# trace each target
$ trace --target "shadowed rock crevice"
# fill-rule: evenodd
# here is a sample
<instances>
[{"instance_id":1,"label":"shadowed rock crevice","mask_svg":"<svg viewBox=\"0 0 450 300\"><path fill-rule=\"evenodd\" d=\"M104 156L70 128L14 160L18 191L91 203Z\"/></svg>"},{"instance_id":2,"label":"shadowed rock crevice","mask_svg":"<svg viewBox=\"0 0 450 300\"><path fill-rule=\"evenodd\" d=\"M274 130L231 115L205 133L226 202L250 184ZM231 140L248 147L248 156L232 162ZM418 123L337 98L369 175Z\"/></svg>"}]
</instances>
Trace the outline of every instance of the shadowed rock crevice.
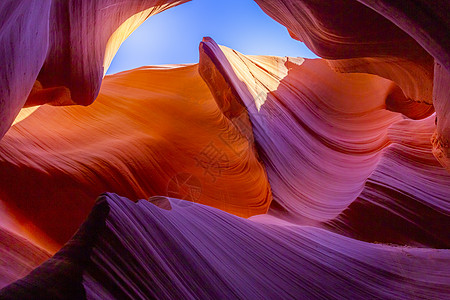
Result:
<instances>
[{"instance_id":1,"label":"shadowed rock crevice","mask_svg":"<svg viewBox=\"0 0 450 300\"><path fill-rule=\"evenodd\" d=\"M91 258L92 249L99 237L104 232L106 219L109 212L109 207L105 195L98 198L90 214L70 241L66 244L52 257L25 277L0 290L0 299L86 299L86 293L82 283L82 277L86 267L91 263Z\"/></svg>"}]
</instances>

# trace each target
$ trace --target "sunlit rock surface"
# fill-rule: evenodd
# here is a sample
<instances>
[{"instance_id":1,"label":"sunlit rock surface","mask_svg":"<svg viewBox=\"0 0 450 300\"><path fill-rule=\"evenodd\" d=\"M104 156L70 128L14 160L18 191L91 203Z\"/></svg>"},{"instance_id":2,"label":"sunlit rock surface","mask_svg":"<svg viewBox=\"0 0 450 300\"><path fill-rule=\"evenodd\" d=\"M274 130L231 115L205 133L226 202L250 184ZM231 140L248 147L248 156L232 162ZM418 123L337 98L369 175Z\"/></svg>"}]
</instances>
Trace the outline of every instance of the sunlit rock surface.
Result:
<instances>
[{"instance_id":1,"label":"sunlit rock surface","mask_svg":"<svg viewBox=\"0 0 450 300\"><path fill-rule=\"evenodd\" d=\"M111 0L92 1L88 0L74 1L38 0L27 1L5 0L0 5L0 61L1 67L0 74L0 138L4 135L23 106L32 106L47 103L54 105L67 105L76 104L87 105L93 102L99 91L103 75L123 40L148 17L189 0L135 0L131 1Z\"/></svg>"},{"instance_id":2,"label":"sunlit rock surface","mask_svg":"<svg viewBox=\"0 0 450 300\"><path fill-rule=\"evenodd\" d=\"M237 96L246 106L253 125L254 136L263 161L266 166L275 200L272 211L303 217L305 222L327 220L337 215L353 201L361 191L365 180L375 168L382 150L389 144L386 134L388 126L401 119L400 115L386 111L384 102L394 84L382 78L368 75L344 75L336 73L322 60L306 60L298 58L255 57L242 55L233 50L218 46L212 40L207 40L201 45L200 70L206 72L215 68L229 79L227 87L215 86L213 90L228 89L235 91ZM203 66L208 58L216 64Z\"/></svg>"},{"instance_id":3,"label":"sunlit rock surface","mask_svg":"<svg viewBox=\"0 0 450 300\"><path fill-rule=\"evenodd\" d=\"M293 0L256 0L263 10L277 21L286 26L293 37L304 42L313 51L321 57L332 60L330 64L336 64L346 72L373 73L397 82L403 89L407 97L417 101L431 102L433 67L433 59L419 44L416 40L384 17L358 1L337 0L334 4L325 1L309 0L297 1ZM334 62L346 58L345 62Z\"/></svg>"},{"instance_id":4,"label":"sunlit rock surface","mask_svg":"<svg viewBox=\"0 0 450 300\"><path fill-rule=\"evenodd\" d=\"M13 126L0 143L0 199L20 216L24 216L59 243L67 241L89 212L96 197L104 191L112 191L134 200L159 195L172 196L213 206L239 216L247 217L266 212L272 199L267 176L253 146L251 124L243 118L235 126L219 109L209 89L198 73L198 65L146 67L105 77L99 98L89 107L73 106L63 107L43 106L23 121Z\"/></svg>"},{"instance_id":5,"label":"sunlit rock surface","mask_svg":"<svg viewBox=\"0 0 450 300\"><path fill-rule=\"evenodd\" d=\"M298 298L319 299L447 299L450 291L450 166L449 159L450 115L449 36L448 1L413 1L406 7L402 1L377 1L255 0L267 14L288 28L293 37L305 42L321 59L244 55L206 38L199 44L199 64L142 67L102 78L121 42L149 16L186 1L48 1L6 1L0 4L0 62L6 67L0 68L0 224L0 298L11 299L199 298L248 299Z\"/></svg>"},{"instance_id":6,"label":"sunlit rock surface","mask_svg":"<svg viewBox=\"0 0 450 300\"><path fill-rule=\"evenodd\" d=\"M375 1L371 0L349 1L341 0L331 3L325 1L307 0L298 1L290 0L255 0L267 14L286 27L294 38L302 41L319 56L329 59L329 64L338 71L375 74L394 81L399 85L408 101L398 101L393 110L403 112L408 110L400 106L410 106L412 101L421 102L415 105L419 111L426 112L424 116L432 112L432 108L427 108L426 104L434 104L437 119L444 123L437 127L433 145L435 154L443 166L449 168L449 140L450 128L448 124L448 110L445 109L448 99L440 89L436 92L436 86L445 86L445 91L449 90L448 78L450 70L450 39L448 33L450 29L450 23L447 12L450 8L449 2L445 0L434 1L432 4L426 1L414 1L406 7L402 1ZM433 79L437 72L439 78Z\"/></svg>"}]
</instances>

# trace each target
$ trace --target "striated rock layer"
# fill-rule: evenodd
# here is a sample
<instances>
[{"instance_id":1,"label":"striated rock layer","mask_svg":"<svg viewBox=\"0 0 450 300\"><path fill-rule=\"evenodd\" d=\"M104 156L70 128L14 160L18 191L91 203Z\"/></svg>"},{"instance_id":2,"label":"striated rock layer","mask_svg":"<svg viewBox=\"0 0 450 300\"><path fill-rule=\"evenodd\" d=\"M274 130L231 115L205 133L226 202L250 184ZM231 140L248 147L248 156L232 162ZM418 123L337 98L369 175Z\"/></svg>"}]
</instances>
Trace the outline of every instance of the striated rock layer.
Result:
<instances>
[{"instance_id":1,"label":"striated rock layer","mask_svg":"<svg viewBox=\"0 0 450 300\"><path fill-rule=\"evenodd\" d=\"M378 77L362 74L345 75L336 73L322 60L308 60L292 58L262 57L245 56L225 47L220 47L210 39L201 44L200 71L212 90L235 91L234 101L240 101L246 105L253 127L254 136L262 159L267 169L276 204L272 206L273 212L281 210L291 215L302 217L305 222L327 220L336 216L352 202L362 190L365 180L376 167L382 151L389 143L387 136L387 128L395 122L401 120L401 116L385 110L385 100L395 86L392 82ZM225 87L217 84L218 80L203 74L214 70L228 80Z\"/></svg>"},{"instance_id":2,"label":"striated rock layer","mask_svg":"<svg viewBox=\"0 0 450 300\"><path fill-rule=\"evenodd\" d=\"M449 143L450 129L448 122L448 97L441 90L445 84L445 91L449 90L448 78L450 70L450 42L448 33L450 29L448 14L450 3L445 0L439 0L432 3L425 1L411 1L406 7L403 1L387 1L361 0L357 1L341 0L330 3L325 1L309 0L296 1L292 0L255 0L267 14L288 28L292 37L302 41L319 56L330 59L329 63L338 71L345 72L369 73L378 75L394 81L400 86L406 98L418 102L416 110L427 112L426 103L435 105L437 121L443 123L437 126L433 141L434 153L443 166L448 169L450 153ZM411 101L399 101L393 111L407 111ZM430 114L425 112L424 118Z\"/></svg>"},{"instance_id":3,"label":"striated rock layer","mask_svg":"<svg viewBox=\"0 0 450 300\"><path fill-rule=\"evenodd\" d=\"M368 178L360 195L344 212L327 224L331 228L337 232L370 242L416 245L443 248L450 248L450 238L448 232L450 205L450 175L438 162L432 154L432 147L430 139L434 129L434 116L419 121L405 120L391 126L388 131L388 136L392 143L383 153L382 157L376 168Z\"/></svg>"},{"instance_id":4,"label":"striated rock layer","mask_svg":"<svg viewBox=\"0 0 450 300\"><path fill-rule=\"evenodd\" d=\"M329 2L314 0L256 0L261 8L324 59L310 60L299 58L244 55L206 38L200 43L199 64L144 67L102 78L113 56L124 39L149 16L186 1L160 1L153 0L49 1L5 1L0 4L0 109L0 289L0 299L204 298L271 299L275 298L354 299L380 298L399 299L446 299L450 290L450 229L449 96L448 1L412 1L407 7L399 1L343 0Z\"/></svg>"},{"instance_id":5,"label":"striated rock layer","mask_svg":"<svg viewBox=\"0 0 450 300\"><path fill-rule=\"evenodd\" d=\"M98 94L102 79L114 55L125 38L147 18L152 15L189 0L135 0L131 1L111 0L88 1L88 0L74 1L39 0L25 1L5 0L0 5L0 62L2 66L0 73L0 137L3 137L22 107L49 103L53 105L91 104Z\"/></svg>"},{"instance_id":6,"label":"striated rock layer","mask_svg":"<svg viewBox=\"0 0 450 300\"><path fill-rule=\"evenodd\" d=\"M38 227L53 239L60 243L67 241L91 209L95 197L105 191L113 191L135 200L158 195L167 195L213 206L242 217L265 213L272 199L270 189L264 169L251 142L253 138L249 121L242 118L236 126L221 112L197 70L197 65L185 66L147 67L105 77L100 95L90 107L73 106L67 107L42 106L30 116L13 127L0 142L0 198L18 216L22 216Z\"/></svg>"},{"instance_id":7,"label":"striated rock layer","mask_svg":"<svg viewBox=\"0 0 450 300\"><path fill-rule=\"evenodd\" d=\"M285 297L384 297L401 298L410 297L441 298L448 288L447 284L449 257L448 247L450 176L432 155L430 138L434 125L434 115L422 120L407 120L398 113L387 111L385 101L398 86L389 80L366 74L340 74L333 71L325 61L263 56L246 56L206 39L200 45L200 63L196 65L146 67L105 77L98 100L89 107L62 107L44 106L13 127L0 142L2 199L15 217L26 219L59 244L68 239L92 205L92 196L109 189L133 199L159 195L176 196L190 201L155 197L136 203L109 194L94 207L93 218L81 230L63 249L24 279L6 287L1 293L6 297L80 297L97 298L152 297L163 298L198 297L273 298L276 294ZM212 207L234 214L251 218L247 221ZM397 247L376 244L381 242L402 245ZM17 278L24 274L9 272ZM40 126L45 121L47 130Z\"/></svg>"},{"instance_id":8,"label":"striated rock layer","mask_svg":"<svg viewBox=\"0 0 450 300\"><path fill-rule=\"evenodd\" d=\"M83 297L91 299L118 298L149 298L164 299L187 298L237 298L242 299L257 298L262 299L285 298L415 298L444 299L448 291L446 279L450 276L449 269L440 269L440 265L450 263L450 251L444 250L396 247L371 244L354 240L313 227L293 225L268 225L239 218L216 209L198 204L186 206L186 202L174 199L166 199L170 205L170 210L160 208L146 201L133 202L113 194L107 194L99 199L90 216L75 237L56 255L26 277L0 291L0 297L7 299L41 297L65 299Z\"/></svg>"},{"instance_id":9,"label":"striated rock layer","mask_svg":"<svg viewBox=\"0 0 450 300\"><path fill-rule=\"evenodd\" d=\"M450 211L450 175L432 155L431 135L434 129L434 115L420 121L402 120L401 116L387 111L385 103L399 88L393 83L379 77L360 74L339 74L334 72L321 60L245 56L235 51L222 47L207 39L201 44L200 71L212 90L225 92L217 94L220 102L233 101L245 103L253 126L255 141L267 170L274 197L269 214L296 223L322 226L318 222L331 222L325 227L352 237L368 241L420 246L448 248L450 242L447 237ZM233 96L225 97L228 90L234 91ZM225 78L221 84L219 78Z\"/></svg>"},{"instance_id":10,"label":"striated rock layer","mask_svg":"<svg viewBox=\"0 0 450 300\"><path fill-rule=\"evenodd\" d=\"M1 66L0 71L0 139L4 135L11 125L16 116L24 105L42 66L45 59L48 47L48 39L49 13L51 4L51 0L19 1L8 0L0 2L0 62Z\"/></svg>"},{"instance_id":11,"label":"striated rock layer","mask_svg":"<svg viewBox=\"0 0 450 300\"><path fill-rule=\"evenodd\" d=\"M51 257L49 253L26 239L9 230L4 227L0 227L0 287L3 287L14 282L19 278L24 277L40 264Z\"/></svg>"}]
</instances>

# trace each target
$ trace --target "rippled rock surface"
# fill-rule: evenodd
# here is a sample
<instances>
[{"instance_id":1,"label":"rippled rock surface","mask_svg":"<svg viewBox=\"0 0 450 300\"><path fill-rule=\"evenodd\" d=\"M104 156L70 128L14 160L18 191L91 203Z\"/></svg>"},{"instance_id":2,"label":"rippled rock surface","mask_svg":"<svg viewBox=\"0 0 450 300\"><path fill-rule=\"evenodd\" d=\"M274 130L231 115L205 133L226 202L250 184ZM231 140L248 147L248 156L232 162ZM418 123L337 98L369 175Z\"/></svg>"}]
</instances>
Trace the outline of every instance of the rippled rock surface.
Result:
<instances>
[{"instance_id":1,"label":"rippled rock surface","mask_svg":"<svg viewBox=\"0 0 450 300\"><path fill-rule=\"evenodd\" d=\"M118 298L151 298L164 299L187 298L314 298L338 298L342 297L361 298L444 298L447 291L448 270L441 270L440 266L450 261L449 251L370 244L345 237L318 228L288 224L266 224L243 219L213 208L180 200L167 198L171 209L163 209L144 200L135 203L114 194L106 194L98 200L89 218L72 240L57 254L26 277L0 291L0 296L5 298L56 297L85 297L91 299Z\"/></svg>"},{"instance_id":2,"label":"rippled rock surface","mask_svg":"<svg viewBox=\"0 0 450 300\"><path fill-rule=\"evenodd\" d=\"M204 37L199 46L199 64L148 66L108 76L103 76L121 42L149 16L187 1L86 1L46 1L5 1L0 4L0 150L0 299L154 299L286 299L297 298L320 299L447 299L450 291L450 165L449 161L450 67L448 1L411 1L406 8L401 1L377 1L255 0L267 14L288 28L292 37L306 43L321 59L245 55Z\"/></svg>"}]
</instances>

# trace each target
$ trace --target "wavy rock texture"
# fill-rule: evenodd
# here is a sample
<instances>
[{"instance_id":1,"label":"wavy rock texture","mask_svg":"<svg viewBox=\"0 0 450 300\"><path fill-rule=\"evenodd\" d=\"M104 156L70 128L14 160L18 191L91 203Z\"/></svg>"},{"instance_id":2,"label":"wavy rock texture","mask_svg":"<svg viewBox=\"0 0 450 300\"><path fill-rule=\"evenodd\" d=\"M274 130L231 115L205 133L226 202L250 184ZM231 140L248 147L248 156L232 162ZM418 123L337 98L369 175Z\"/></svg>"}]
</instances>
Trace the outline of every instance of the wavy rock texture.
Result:
<instances>
[{"instance_id":1,"label":"wavy rock texture","mask_svg":"<svg viewBox=\"0 0 450 300\"><path fill-rule=\"evenodd\" d=\"M109 63L123 40L150 15L186 1L145 0L50 1L5 1L0 4L0 61L5 67L0 72L0 142L0 299L200 298L237 299L309 298L314 299L447 299L450 289L450 241L449 86L448 1L411 1L408 7L396 0L325 1L311 0L256 0L266 13L288 28L294 38L304 41L312 50L328 60L244 55L206 38L200 44L199 64L144 67L102 78ZM24 105L10 130L4 134Z\"/></svg>"},{"instance_id":2,"label":"wavy rock texture","mask_svg":"<svg viewBox=\"0 0 450 300\"><path fill-rule=\"evenodd\" d=\"M419 44L416 40L381 15L357 1L339 0L332 3L314 0L295 1L291 0L277 0L273 1L261 0L255 0L267 14L288 28L292 37L304 42L314 52L321 57L332 60L350 59L344 62L338 62L340 70L344 69L345 72L369 73L378 75L392 80L401 86L407 97L417 101L432 103L433 59ZM333 65L334 61L329 62Z\"/></svg>"},{"instance_id":3,"label":"wavy rock texture","mask_svg":"<svg viewBox=\"0 0 450 300\"><path fill-rule=\"evenodd\" d=\"M46 251L41 248L36 246L28 240L3 227L0 227L0 287L4 287L20 278L25 276L40 264L52 256Z\"/></svg>"},{"instance_id":4,"label":"wavy rock texture","mask_svg":"<svg viewBox=\"0 0 450 300\"><path fill-rule=\"evenodd\" d=\"M271 192L264 169L252 145L250 124L243 119L239 124L247 137L221 113L208 88L198 73L196 65L136 69L105 78L100 95L94 104L86 108L77 106L63 107L43 106L26 119L12 127L0 143L0 198L18 215L26 218L59 243L67 241L88 213L96 196L105 191L112 191L136 200L158 195L169 195L214 206L234 214L245 217L266 212L271 200Z\"/></svg>"},{"instance_id":5,"label":"wavy rock texture","mask_svg":"<svg viewBox=\"0 0 450 300\"><path fill-rule=\"evenodd\" d=\"M388 137L393 143L383 153L382 158L375 169L366 181L364 189L355 201L340 215L329 223L327 227L352 237L370 242L390 243L397 244L446 248L450 248L450 240L448 234L442 234L448 231L450 208L450 174L444 170L432 154L432 147L430 139L434 129L434 116L419 121L407 120L396 123L388 129Z\"/></svg>"},{"instance_id":6,"label":"wavy rock texture","mask_svg":"<svg viewBox=\"0 0 450 300\"><path fill-rule=\"evenodd\" d=\"M335 60L329 60L328 62L335 71L345 73L365 73L374 74L392 80L398 84L399 88L394 89L390 96L386 100L386 108L391 111L400 112L409 118L418 119L430 116L434 111L432 99L433 83L433 69L429 67L424 68L423 66L401 58L389 58L366 57L362 58L343 59ZM432 62L427 65L432 65Z\"/></svg>"},{"instance_id":7,"label":"wavy rock texture","mask_svg":"<svg viewBox=\"0 0 450 300\"><path fill-rule=\"evenodd\" d=\"M234 90L237 100L245 103L252 123L255 139L262 159L266 167L276 203L272 206L273 212L278 211L308 220L321 221L330 219L336 216L354 200L362 190L365 180L376 167L382 149L389 144L386 134L388 126L401 119L399 115L386 111L384 103L394 85L390 81L374 76L358 74L346 75L339 74L330 69L325 61L287 58L245 56L225 47L221 48L211 40L207 40L201 45L200 68L202 74L215 68L227 80L228 86L220 86L215 78L203 75L212 90Z\"/></svg>"},{"instance_id":8,"label":"wavy rock texture","mask_svg":"<svg viewBox=\"0 0 450 300\"><path fill-rule=\"evenodd\" d=\"M362 298L445 298L447 289L445 278L450 276L449 270L440 270L439 265L449 263L450 255L448 250L395 247L365 243L337 235L317 228L292 225L268 225L239 218L216 209L198 204L185 206L186 202L170 198L171 211L164 210L146 201L132 202L113 194L106 194L97 204L89 218L75 238L50 260L23 279L0 291L0 296L6 299L41 296L70 298L74 295L83 295L90 299L119 298L151 298L164 299L187 298L237 298L241 299L258 298L262 299L281 298L329 298L336 299L341 297ZM76 264L82 252L91 253L89 260ZM39 273L60 274L57 278L38 276ZM59 285L51 285L54 279L58 280ZM61 266L57 264L58 260L66 262Z\"/></svg>"},{"instance_id":9,"label":"wavy rock texture","mask_svg":"<svg viewBox=\"0 0 450 300\"><path fill-rule=\"evenodd\" d=\"M31 90L45 59L48 48L48 33L49 19L51 0L21 1L17 1L9 0L0 2L0 62L1 66L0 71L0 139L9 128L25 102Z\"/></svg>"},{"instance_id":10,"label":"wavy rock texture","mask_svg":"<svg viewBox=\"0 0 450 300\"><path fill-rule=\"evenodd\" d=\"M433 95L434 93L434 101L436 109L436 130L432 138L433 152L435 156L446 169L450 172L450 99L450 73L437 63L435 65L435 81Z\"/></svg>"},{"instance_id":11,"label":"wavy rock texture","mask_svg":"<svg viewBox=\"0 0 450 300\"><path fill-rule=\"evenodd\" d=\"M450 41L447 33L450 29L449 19L446 12L450 10L450 2L443 0L436 1L431 4L425 1L411 1L407 9L402 1L365 0L355 1L342 0L331 3L313 0L294 1L290 0L278 0L274 1L256 0L263 10L276 20L287 27L293 37L302 41L319 56L330 59L329 63L338 71L375 74L397 82L407 99L435 105L437 118L445 124L437 127L435 136L434 153L441 163L446 169L450 165L448 140L450 139L446 105L448 98L436 92L436 86L443 84L440 78L434 80L433 74L437 72L447 77L450 70ZM398 102L393 111L407 111L411 101L403 101L404 104ZM426 111L427 107L423 104L416 104L418 110ZM438 67L434 68L434 61L443 66L442 70ZM447 82L445 90L449 90ZM423 117L429 116L426 112Z\"/></svg>"},{"instance_id":12,"label":"wavy rock texture","mask_svg":"<svg viewBox=\"0 0 450 300\"><path fill-rule=\"evenodd\" d=\"M118 49L123 40L148 17L176 5L186 2L186 0L142 0L134 1L103 0L99 1L54 1L51 10L50 29L51 35L48 56L37 79L44 88L64 88L70 90L70 99L58 100L65 102L73 102L77 104L87 105L93 102L99 91L102 78L109 64L111 58ZM90 26L90 24L101 24L101 26Z\"/></svg>"},{"instance_id":13,"label":"wavy rock texture","mask_svg":"<svg viewBox=\"0 0 450 300\"><path fill-rule=\"evenodd\" d=\"M401 91L393 83L378 77L359 74L343 75L335 73L321 60L302 60L245 56L227 48L218 46L211 40L206 40L201 46L200 66L203 76L213 90L226 91L216 94L226 100L233 99L225 94L227 90L234 91L235 101L245 103L252 121L255 139L262 159L266 166L274 198L269 214L300 224L317 224L324 221L330 221L326 228L366 241L421 246L448 248L450 242L444 233L448 231L450 207L450 175L439 164L433 156L430 141L434 126L434 115L421 121L401 120L400 116L384 110L386 99ZM326 86L326 90L312 88L319 85ZM222 82L216 78L225 78Z\"/></svg>"},{"instance_id":14,"label":"wavy rock texture","mask_svg":"<svg viewBox=\"0 0 450 300\"><path fill-rule=\"evenodd\" d=\"M429 53L436 59L439 64L443 65L448 72L450 72L450 36L447 34L450 28L450 20L448 17L449 2L445 0L437 0L432 3L425 0L415 0L408 3L408 8L406 9L403 1L399 0L357 0L371 8L389 20L412 37Z\"/></svg>"},{"instance_id":15,"label":"wavy rock texture","mask_svg":"<svg viewBox=\"0 0 450 300\"><path fill-rule=\"evenodd\" d=\"M188 1L186 0L141 0L131 1L109 0L92 1L86 0L54 1L56 0L23 1L7 0L0 3L0 28L1 32L0 61L1 66L0 73L0 137L4 135L23 106L33 106L48 103L54 105L91 104L98 94L103 76L112 58L125 38L148 17L169 8ZM101 24L101 26L92 26L92 24Z\"/></svg>"}]
</instances>

